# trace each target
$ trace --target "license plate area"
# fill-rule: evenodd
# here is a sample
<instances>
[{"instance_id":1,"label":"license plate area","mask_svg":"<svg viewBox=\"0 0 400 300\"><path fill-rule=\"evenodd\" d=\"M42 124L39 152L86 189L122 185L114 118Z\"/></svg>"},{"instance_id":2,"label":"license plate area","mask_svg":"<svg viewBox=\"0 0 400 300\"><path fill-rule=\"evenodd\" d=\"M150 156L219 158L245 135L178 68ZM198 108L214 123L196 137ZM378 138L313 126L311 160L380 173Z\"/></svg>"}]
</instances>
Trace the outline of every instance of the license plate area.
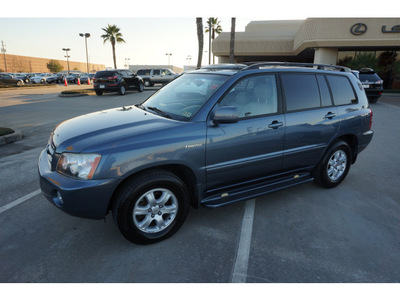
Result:
<instances>
[{"instance_id":1,"label":"license plate area","mask_svg":"<svg viewBox=\"0 0 400 300\"><path fill-rule=\"evenodd\" d=\"M101 85L98 87L102 88L105 88L105 85Z\"/></svg>"}]
</instances>

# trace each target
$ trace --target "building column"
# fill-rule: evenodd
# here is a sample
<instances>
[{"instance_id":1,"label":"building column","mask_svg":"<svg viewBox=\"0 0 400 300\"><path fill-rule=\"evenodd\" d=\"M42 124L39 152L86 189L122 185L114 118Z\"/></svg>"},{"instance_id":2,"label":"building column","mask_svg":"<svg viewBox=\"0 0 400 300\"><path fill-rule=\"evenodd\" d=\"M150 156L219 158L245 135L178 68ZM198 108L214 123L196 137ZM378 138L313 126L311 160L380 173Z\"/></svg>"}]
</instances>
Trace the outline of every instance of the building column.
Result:
<instances>
[{"instance_id":1,"label":"building column","mask_svg":"<svg viewBox=\"0 0 400 300\"><path fill-rule=\"evenodd\" d=\"M337 61L338 49L336 48L315 48L314 60L314 64L321 64L336 65Z\"/></svg>"}]
</instances>

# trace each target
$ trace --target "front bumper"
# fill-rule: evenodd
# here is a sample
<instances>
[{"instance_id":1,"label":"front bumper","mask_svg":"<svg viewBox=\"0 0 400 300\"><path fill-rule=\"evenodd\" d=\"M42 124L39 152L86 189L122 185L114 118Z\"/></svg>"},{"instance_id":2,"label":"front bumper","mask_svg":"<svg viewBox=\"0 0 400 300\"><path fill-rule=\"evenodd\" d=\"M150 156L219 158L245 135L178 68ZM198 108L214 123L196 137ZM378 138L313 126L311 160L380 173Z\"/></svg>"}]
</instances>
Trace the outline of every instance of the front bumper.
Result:
<instances>
[{"instance_id":1,"label":"front bumper","mask_svg":"<svg viewBox=\"0 0 400 300\"><path fill-rule=\"evenodd\" d=\"M51 170L48 161L48 155L46 150L43 150L39 158L38 165L38 169L40 177L40 185L43 195L54 205L63 211L73 216L92 219L101 219L105 217L108 212L108 208L114 191L118 183L118 179L84 180L79 180L67 177Z\"/></svg>"}]
</instances>

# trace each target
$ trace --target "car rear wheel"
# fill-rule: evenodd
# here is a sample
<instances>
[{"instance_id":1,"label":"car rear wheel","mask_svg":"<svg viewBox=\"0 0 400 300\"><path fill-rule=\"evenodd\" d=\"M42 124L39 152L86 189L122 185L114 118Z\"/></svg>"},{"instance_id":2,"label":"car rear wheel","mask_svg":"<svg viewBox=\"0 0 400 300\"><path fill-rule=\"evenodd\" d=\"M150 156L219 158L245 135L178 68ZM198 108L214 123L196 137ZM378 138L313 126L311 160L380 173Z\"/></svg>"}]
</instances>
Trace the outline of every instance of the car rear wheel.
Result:
<instances>
[{"instance_id":1,"label":"car rear wheel","mask_svg":"<svg viewBox=\"0 0 400 300\"><path fill-rule=\"evenodd\" d=\"M134 177L123 185L117 192L113 204L113 218L121 233L128 240L137 244L148 244L157 242L165 239L171 236L181 227L187 216L189 208L189 200L187 188L180 178L170 172L162 170L153 170L142 173L140 176Z\"/></svg>"},{"instance_id":2,"label":"car rear wheel","mask_svg":"<svg viewBox=\"0 0 400 300\"><path fill-rule=\"evenodd\" d=\"M144 80L144 84L146 87L150 87L151 85L151 84L150 80L146 80L148 79Z\"/></svg>"},{"instance_id":3,"label":"car rear wheel","mask_svg":"<svg viewBox=\"0 0 400 300\"><path fill-rule=\"evenodd\" d=\"M328 188L332 188L337 186L344 180L347 175L351 165L351 150L349 146L346 142L342 141L338 141L332 145L326 153L321 161L315 171L315 182L321 186Z\"/></svg>"},{"instance_id":4,"label":"car rear wheel","mask_svg":"<svg viewBox=\"0 0 400 300\"><path fill-rule=\"evenodd\" d=\"M378 101L379 97L372 97L368 99L369 103L374 104Z\"/></svg>"},{"instance_id":5,"label":"car rear wheel","mask_svg":"<svg viewBox=\"0 0 400 300\"><path fill-rule=\"evenodd\" d=\"M95 91L96 93L96 95L100 96L104 93L101 91Z\"/></svg>"}]
</instances>

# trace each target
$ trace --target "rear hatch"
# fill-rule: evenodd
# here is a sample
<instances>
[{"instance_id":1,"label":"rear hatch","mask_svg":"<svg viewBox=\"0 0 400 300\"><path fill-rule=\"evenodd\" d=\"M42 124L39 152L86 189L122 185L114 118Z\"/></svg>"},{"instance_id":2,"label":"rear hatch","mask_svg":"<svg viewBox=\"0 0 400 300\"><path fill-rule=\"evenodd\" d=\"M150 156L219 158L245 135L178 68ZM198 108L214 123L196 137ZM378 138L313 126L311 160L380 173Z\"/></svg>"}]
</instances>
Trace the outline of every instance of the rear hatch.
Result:
<instances>
[{"instance_id":1,"label":"rear hatch","mask_svg":"<svg viewBox=\"0 0 400 300\"><path fill-rule=\"evenodd\" d=\"M115 71L100 71L96 73L94 77L94 82L98 84L116 84L118 79L117 75Z\"/></svg>"}]
</instances>

